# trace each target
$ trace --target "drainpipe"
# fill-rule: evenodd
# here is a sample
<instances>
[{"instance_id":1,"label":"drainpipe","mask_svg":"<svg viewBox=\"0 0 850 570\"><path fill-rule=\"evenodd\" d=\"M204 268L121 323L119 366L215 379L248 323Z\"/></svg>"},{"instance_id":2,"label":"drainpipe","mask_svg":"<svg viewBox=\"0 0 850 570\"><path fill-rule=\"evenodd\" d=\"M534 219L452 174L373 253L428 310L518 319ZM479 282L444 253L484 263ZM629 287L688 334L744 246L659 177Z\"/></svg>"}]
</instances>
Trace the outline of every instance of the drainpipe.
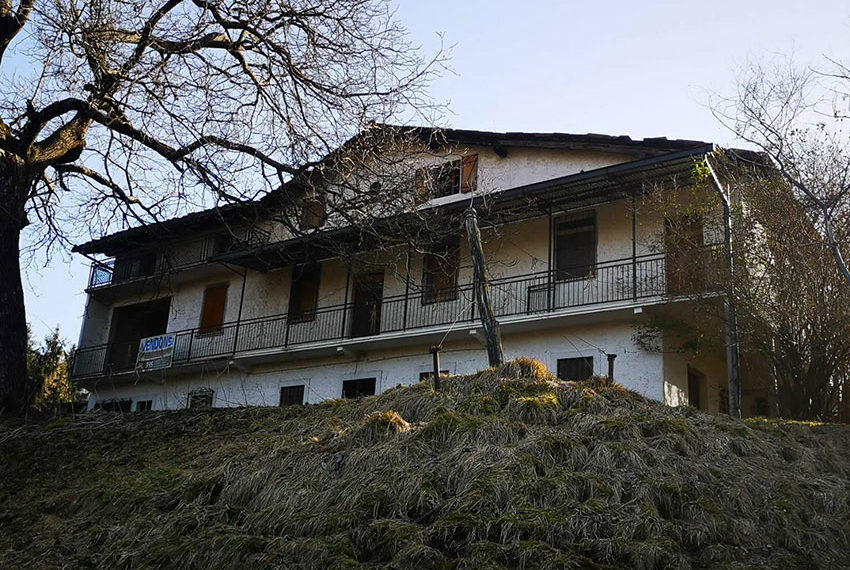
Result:
<instances>
[{"instance_id":1,"label":"drainpipe","mask_svg":"<svg viewBox=\"0 0 850 570\"><path fill-rule=\"evenodd\" d=\"M730 195L724 188L710 162L708 155L705 155L705 162L723 204L724 230L724 237L727 254L727 268L729 277L724 304L724 316L726 323L726 356L727 362L729 415L738 420L741 416L741 389L739 343L736 308L734 301L735 290L734 279L734 267Z\"/></svg>"},{"instance_id":2,"label":"drainpipe","mask_svg":"<svg viewBox=\"0 0 850 570\"><path fill-rule=\"evenodd\" d=\"M243 277L242 282L239 306L234 335L233 349L232 351L234 355L237 351L237 346L243 306L246 283L247 273L248 269L246 267L243 271L242 276Z\"/></svg>"}]
</instances>

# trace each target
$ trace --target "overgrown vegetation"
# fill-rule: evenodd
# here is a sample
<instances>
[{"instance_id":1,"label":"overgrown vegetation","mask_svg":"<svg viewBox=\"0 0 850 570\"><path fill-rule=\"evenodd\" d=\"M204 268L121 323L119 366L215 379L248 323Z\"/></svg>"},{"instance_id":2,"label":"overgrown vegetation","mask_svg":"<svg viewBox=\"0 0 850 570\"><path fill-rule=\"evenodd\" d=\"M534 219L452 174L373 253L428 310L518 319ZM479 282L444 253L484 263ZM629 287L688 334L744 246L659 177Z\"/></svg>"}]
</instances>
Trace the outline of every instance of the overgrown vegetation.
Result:
<instances>
[{"instance_id":1,"label":"overgrown vegetation","mask_svg":"<svg viewBox=\"0 0 850 570\"><path fill-rule=\"evenodd\" d=\"M846 568L850 536L850 440L847 426L813 425L760 420L744 423L686 408L671 409L600 379L578 384L560 382L527 360L470 376L446 379L443 392L433 393L426 382L357 401L332 401L309 407L226 409L135 414L124 418L103 414L58 425L0 430L0 567L199 568L346 568L361 565L376 568L687 568L711 567Z\"/></svg>"}]
</instances>

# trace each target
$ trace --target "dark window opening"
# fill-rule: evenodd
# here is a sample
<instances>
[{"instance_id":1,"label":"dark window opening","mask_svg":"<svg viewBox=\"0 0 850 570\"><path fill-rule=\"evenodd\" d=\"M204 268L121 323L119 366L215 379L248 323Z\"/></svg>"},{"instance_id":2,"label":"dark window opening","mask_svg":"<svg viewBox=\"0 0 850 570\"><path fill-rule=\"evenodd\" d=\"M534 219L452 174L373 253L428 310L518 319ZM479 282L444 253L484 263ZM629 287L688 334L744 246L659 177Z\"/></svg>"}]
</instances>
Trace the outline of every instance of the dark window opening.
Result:
<instances>
[{"instance_id":1,"label":"dark window opening","mask_svg":"<svg viewBox=\"0 0 850 570\"><path fill-rule=\"evenodd\" d=\"M305 385L295 385L293 386L289 386L281 387L280 392L280 406L303 405L304 401L304 397Z\"/></svg>"},{"instance_id":2,"label":"dark window opening","mask_svg":"<svg viewBox=\"0 0 850 570\"><path fill-rule=\"evenodd\" d=\"M120 256L115 258L113 280L116 282L154 275L156 271L157 254L154 250L146 253L128 256Z\"/></svg>"},{"instance_id":3,"label":"dark window opening","mask_svg":"<svg viewBox=\"0 0 850 570\"><path fill-rule=\"evenodd\" d=\"M195 390L189 393L188 404L188 409L204 409L213 407L214 395L214 391L211 389L206 388Z\"/></svg>"},{"instance_id":4,"label":"dark window opening","mask_svg":"<svg viewBox=\"0 0 850 570\"><path fill-rule=\"evenodd\" d=\"M317 307L319 291L321 266L316 264L294 266L293 270L289 302L289 322L294 323L310 321L314 320Z\"/></svg>"},{"instance_id":5,"label":"dark window opening","mask_svg":"<svg viewBox=\"0 0 850 570\"><path fill-rule=\"evenodd\" d=\"M701 372L689 366L687 371L688 387L688 404L693 407L701 410L703 409L701 395L702 388L705 376Z\"/></svg>"},{"instance_id":6,"label":"dark window opening","mask_svg":"<svg viewBox=\"0 0 850 570\"><path fill-rule=\"evenodd\" d=\"M139 341L144 338L165 333L167 326L170 310L170 298L113 308L109 339L109 346L105 361L104 372L109 373L116 373L131 370L135 367L139 346Z\"/></svg>"},{"instance_id":7,"label":"dark window opening","mask_svg":"<svg viewBox=\"0 0 850 570\"><path fill-rule=\"evenodd\" d=\"M554 230L555 260L557 279L573 279L584 278L592 273L596 260L597 225L595 213L556 222Z\"/></svg>"},{"instance_id":8,"label":"dark window opening","mask_svg":"<svg viewBox=\"0 0 850 570\"><path fill-rule=\"evenodd\" d=\"M117 399L115 400L101 401L94 404L94 409L110 412L122 413L122 414L131 412L132 404L132 400L128 399Z\"/></svg>"},{"instance_id":9,"label":"dark window opening","mask_svg":"<svg viewBox=\"0 0 850 570\"><path fill-rule=\"evenodd\" d=\"M593 374L593 357L578 357L574 358L557 359L557 375L559 379L564 380L580 381L592 378Z\"/></svg>"},{"instance_id":10,"label":"dark window opening","mask_svg":"<svg viewBox=\"0 0 850 570\"><path fill-rule=\"evenodd\" d=\"M477 186L478 154L474 154L446 163L434 166L420 168L416 171L417 201L426 201L430 199L474 191Z\"/></svg>"},{"instance_id":11,"label":"dark window opening","mask_svg":"<svg viewBox=\"0 0 850 570\"><path fill-rule=\"evenodd\" d=\"M433 378L433 371L428 371L426 372L420 372L419 377L419 381L422 382L428 381L429 383ZM440 370L440 377L449 376L451 372L448 370Z\"/></svg>"},{"instance_id":12,"label":"dark window opening","mask_svg":"<svg viewBox=\"0 0 850 570\"><path fill-rule=\"evenodd\" d=\"M353 299L351 331L351 337L361 337L375 335L380 333L383 298L383 273L376 273L357 276L354 281L352 300Z\"/></svg>"},{"instance_id":13,"label":"dark window opening","mask_svg":"<svg viewBox=\"0 0 850 570\"><path fill-rule=\"evenodd\" d=\"M374 395L376 388L376 378L365 378L363 379L343 380L342 391L342 398L353 399Z\"/></svg>"},{"instance_id":14,"label":"dark window opening","mask_svg":"<svg viewBox=\"0 0 850 570\"><path fill-rule=\"evenodd\" d=\"M153 402L152 400L141 400L136 401L135 412L144 412L151 411Z\"/></svg>"},{"instance_id":15,"label":"dark window opening","mask_svg":"<svg viewBox=\"0 0 850 570\"><path fill-rule=\"evenodd\" d=\"M200 334L213 334L221 332L221 328L224 321L224 317L228 284L208 286L204 293L200 324Z\"/></svg>"},{"instance_id":16,"label":"dark window opening","mask_svg":"<svg viewBox=\"0 0 850 570\"><path fill-rule=\"evenodd\" d=\"M457 299L457 293L459 265L459 248L458 239L437 248L431 253L426 253L423 257L423 275L422 279L423 287L422 304L438 303Z\"/></svg>"}]
</instances>

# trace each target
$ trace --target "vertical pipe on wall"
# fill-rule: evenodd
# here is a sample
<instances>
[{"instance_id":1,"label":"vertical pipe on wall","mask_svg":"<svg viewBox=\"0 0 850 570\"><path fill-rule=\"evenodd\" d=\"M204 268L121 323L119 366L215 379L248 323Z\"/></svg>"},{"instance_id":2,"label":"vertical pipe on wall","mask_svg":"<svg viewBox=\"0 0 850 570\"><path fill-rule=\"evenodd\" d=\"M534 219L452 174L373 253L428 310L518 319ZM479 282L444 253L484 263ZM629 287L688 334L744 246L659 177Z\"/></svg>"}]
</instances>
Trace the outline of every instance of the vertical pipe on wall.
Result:
<instances>
[{"instance_id":1,"label":"vertical pipe on wall","mask_svg":"<svg viewBox=\"0 0 850 570\"><path fill-rule=\"evenodd\" d=\"M554 268L553 267L553 214L551 202L548 207L548 242L547 247L548 251L547 292L547 296L548 310L551 311L554 309L554 298L553 275Z\"/></svg>"},{"instance_id":2,"label":"vertical pipe on wall","mask_svg":"<svg viewBox=\"0 0 850 570\"><path fill-rule=\"evenodd\" d=\"M346 278L346 283L345 288L342 319L341 325L340 338L345 338L347 315L349 310L348 303L350 283L351 273L351 262L349 261L347 269Z\"/></svg>"},{"instance_id":3,"label":"vertical pipe on wall","mask_svg":"<svg viewBox=\"0 0 850 570\"><path fill-rule=\"evenodd\" d=\"M631 203L632 240L632 282L633 300L637 300L638 296L637 281L636 245L636 200L634 194L632 194Z\"/></svg>"},{"instance_id":4,"label":"vertical pipe on wall","mask_svg":"<svg viewBox=\"0 0 850 570\"><path fill-rule=\"evenodd\" d=\"M239 305L234 334L234 338L232 351L234 355L237 350L237 345L242 314L246 284L247 273L248 269L244 268L242 275L242 282Z\"/></svg>"},{"instance_id":5,"label":"vertical pipe on wall","mask_svg":"<svg viewBox=\"0 0 850 570\"><path fill-rule=\"evenodd\" d=\"M406 266L405 295L403 309L402 330L406 330L407 326L408 310L409 299L410 281L411 257L411 248L409 244L407 251Z\"/></svg>"}]
</instances>

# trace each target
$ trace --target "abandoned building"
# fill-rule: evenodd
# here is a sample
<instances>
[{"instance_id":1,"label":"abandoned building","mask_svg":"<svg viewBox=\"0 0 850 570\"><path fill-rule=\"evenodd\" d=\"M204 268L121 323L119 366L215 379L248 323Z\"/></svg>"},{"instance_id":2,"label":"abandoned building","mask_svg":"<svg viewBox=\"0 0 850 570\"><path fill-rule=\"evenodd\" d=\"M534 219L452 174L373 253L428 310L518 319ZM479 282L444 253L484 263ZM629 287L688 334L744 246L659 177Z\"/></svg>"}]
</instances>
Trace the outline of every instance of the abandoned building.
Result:
<instances>
[{"instance_id":1,"label":"abandoned building","mask_svg":"<svg viewBox=\"0 0 850 570\"><path fill-rule=\"evenodd\" d=\"M433 370L431 346L440 345L441 372L462 375L488 367L488 357L476 300L467 238L460 224L453 238L440 237L438 247L374 247L359 258L320 245L343 240L358 228L326 223L323 199L303 200L301 221L311 232L295 237L271 217L247 222L240 204L211 209L149 226L120 231L74 248L92 259L86 310L72 371L73 380L90 390L90 405L137 411L205 406L286 405L362 396L427 379ZM430 128L417 130L432 150L414 166L419 208L460 214L471 204L492 213L493 223L481 225L492 308L500 325L505 358L530 357L543 361L560 378L574 380L608 374L612 354L617 383L670 405L689 404L707 411L719 411L725 404L726 356L721 348L693 358L679 351L647 348L635 338L636 325L665 306L689 304L687 292L703 285L702 278L682 269L682 255L664 248L665 218L641 203L648 186L688 185L695 163L715 149L706 142L612 136L441 130L438 145ZM722 229L710 220L691 222L691 240L703 248L722 247ZM757 406L754 395L744 391L743 409Z\"/></svg>"}]
</instances>

